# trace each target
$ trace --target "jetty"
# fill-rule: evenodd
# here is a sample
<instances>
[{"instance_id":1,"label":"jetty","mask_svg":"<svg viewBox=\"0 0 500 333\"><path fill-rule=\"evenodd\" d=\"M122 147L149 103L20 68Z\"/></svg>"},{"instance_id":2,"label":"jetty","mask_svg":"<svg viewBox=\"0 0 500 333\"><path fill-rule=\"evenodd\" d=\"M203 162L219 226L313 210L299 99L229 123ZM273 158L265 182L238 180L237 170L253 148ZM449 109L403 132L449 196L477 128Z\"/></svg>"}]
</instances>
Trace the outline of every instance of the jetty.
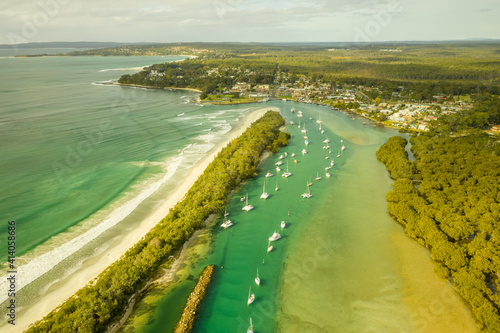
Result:
<instances>
[{"instance_id":1,"label":"jetty","mask_svg":"<svg viewBox=\"0 0 500 333\"><path fill-rule=\"evenodd\" d=\"M186 333L191 332L198 308L202 301L205 295L212 278L214 270L214 265L209 265L203 270L198 281L190 295L184 307L182 315L180 319L175 328L174 333Z\"/></svg>"}]
</instances>

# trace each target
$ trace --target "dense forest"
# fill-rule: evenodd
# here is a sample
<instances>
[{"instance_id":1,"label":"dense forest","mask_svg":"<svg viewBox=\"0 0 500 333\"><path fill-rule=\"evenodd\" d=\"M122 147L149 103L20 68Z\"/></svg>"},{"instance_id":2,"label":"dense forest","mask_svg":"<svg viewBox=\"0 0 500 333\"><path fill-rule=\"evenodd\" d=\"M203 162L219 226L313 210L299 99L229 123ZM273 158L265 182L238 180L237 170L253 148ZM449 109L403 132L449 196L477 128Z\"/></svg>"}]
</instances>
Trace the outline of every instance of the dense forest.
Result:
<instances>
[{"instance_id":1,"label":"dense forest","mask_svg":"<svg viewBox=\"0 0 500 333\"><path fill-rule=\"evenodd\" d=\"M441 278L449 280L456 291L468 305L483 331L488 332L500 332L500 298L498 292L500 285L499 277L500 267L500 144L483 133L460 137L420 135L411 139L411 147L416 160L411 163L407 158L406 146L407 140L400 137L393 137L377 151L377 157L385 164L395 182L393 189L387 194L388 208L390 215L405 227L405 233L430 250L431 256L435 263L435 271Z\"/></svg>"},{"instance_id":2,"label":"dense forest","mask_svg":"<svg viewBox=\"0 0 500 333\"><path fill-rule=\"evenodd\" d=\"M120 83L137 84L159 87L189 87L199 89L206 93L215 93L231 86L240 81L256 84L271 83L275 73L277 61L280 69L279 84L294 83L304 76L315 82L327 83L334 87L349 85L375 87L373 99L380 95L383 101L392 98L392 92L398 91L401 99L420 101L430 101L435 96L441 94L447 96L483 93L500 94L500 44L493 43L418 44L414 45L400 44L351 44L338 47L314 45L301 45L233 44L225 43L213 44L193 43L173 45L139 46L134 49L134 54L163 54L196 54L199 58L172 65L162 64L149 67L143 72L129 76L125 75L120 79ZM123 49L107 49L106 53L114 50L117 55L124 52L129 52L130 48ZM209 70L218 70L219 75L208 75ZM256 73L249 76L245 75L247 69Z\"/></svg>"},{"instance_id":3,"label":"dense forest","mask_svg":"<svg viewBox=\"0 0 500 333\"><path fill-rule=\"evenodd\" d=\"M163 219L140 241L116 262L99 275L96 279L80 290L60 307L50 313L46 317L29 328L26 332L104 332L107 325L121 315L131 295L153 277L155 273L168 256L173 255L192 234L195 230L200 228L209 215L220 212L226 204L231 192L247 179L254 176L264 150L276 151L280 147L288 144L289 134L280 132L279 128L284 125L284 120L279 113L270 111L257 121L238 138L234 140L220 152L195 183L182 200L173 207L167 216Z\"/></svg>"}]
</instances>

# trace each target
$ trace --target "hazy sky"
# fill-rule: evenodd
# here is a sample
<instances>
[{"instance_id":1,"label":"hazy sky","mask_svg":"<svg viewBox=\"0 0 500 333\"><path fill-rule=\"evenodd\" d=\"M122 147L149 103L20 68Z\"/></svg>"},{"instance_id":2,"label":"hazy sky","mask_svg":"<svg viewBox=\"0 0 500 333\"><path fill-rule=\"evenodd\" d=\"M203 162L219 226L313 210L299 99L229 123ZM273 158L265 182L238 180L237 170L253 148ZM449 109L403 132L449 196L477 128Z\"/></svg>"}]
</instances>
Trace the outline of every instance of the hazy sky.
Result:
<instances>
[{"instance_id":1,"label":"hazy sky","mask_svg":"<svg viewBox=\"0 0 500 333\"><path fill-rule=\"evenodd\" d=\"M403 40L442 40L476 38L500 38L500 1L495 0L285 0L104 0L5 0L0 2L0 44L25 42L63 41L167 42L216 41L266 42L277 41L292 42L311 41L380 41Z\"/></svg>"}]
</instances>

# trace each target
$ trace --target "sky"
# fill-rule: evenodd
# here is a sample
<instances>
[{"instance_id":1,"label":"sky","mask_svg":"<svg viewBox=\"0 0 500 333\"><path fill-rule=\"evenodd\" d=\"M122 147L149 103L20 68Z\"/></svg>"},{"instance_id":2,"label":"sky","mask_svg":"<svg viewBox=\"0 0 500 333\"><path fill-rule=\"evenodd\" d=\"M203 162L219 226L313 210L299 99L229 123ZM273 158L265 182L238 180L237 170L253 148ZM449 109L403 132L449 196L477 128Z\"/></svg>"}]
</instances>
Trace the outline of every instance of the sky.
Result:
<instances>
[{"instance_id":1,"label":"sky","mask_svg":"<svg viewBox=\"0 0 500 333\"><path fill-rule=\"evenodd\" d=\"M223 41L246 42L344 42L454 40L481 38L500 39L500 1L496 0L266 0L50 0L5 0L0 2L0 44L59 41L156 42L219 42Z\"/></svg>"}]
</instances>

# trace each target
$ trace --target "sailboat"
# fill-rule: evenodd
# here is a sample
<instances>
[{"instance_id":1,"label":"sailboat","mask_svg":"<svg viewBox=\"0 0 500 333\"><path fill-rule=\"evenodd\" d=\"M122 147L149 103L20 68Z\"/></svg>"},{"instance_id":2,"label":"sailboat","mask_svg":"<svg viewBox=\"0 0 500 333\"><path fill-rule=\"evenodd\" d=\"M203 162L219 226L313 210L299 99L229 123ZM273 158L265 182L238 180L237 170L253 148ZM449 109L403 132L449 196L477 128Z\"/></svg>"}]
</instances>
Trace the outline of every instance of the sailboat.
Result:
<instances>
[{"instance_id":1,"label":"sailboat","mask_svg":"<svg viewBox=\"0 0 500 333\"><path fill-rule=\"evenodd\" d=\"M253 328L252 319L250 316L250 325L248 329L247 328L247 333L254 333Z\"/></svg>"},{"instance_id":2,"label":"sailboat","mask_svg":"<svg viewBox=\"0 0 500 333\"><path fill-rule=\"evenodd\" d=\"M261 282L259 277L258 270L257 268L257 275L255 279L255 283L258 285L260 285L260 281Z\"/></svg>"},{"instance_id":3,"label":"sailboat","mask_svg":"<svg viewBox=\"0 0 500 333\"><path fill-rule=\"evenodd\" d=\"M266 178L271 177L274 175L270 172L267 172L265 176Z\"/></svg>"},{"instance_id":4,"label":"sailboat","mask_svg":"<svg viewBox=\"0 0 500 333\"><path fill-rule=\"evenodd\" d=\"M247 192L246 199L246 204L242 209L242 210L247 211L249 211L253 209L254 208L253 206L248 204L248 194Z\"/></svg>"},{"instance_id":5,"label":"sailboat","mask_svg":"<svg viewBox=\"0 0 500 333\"><path fill-rule=\"evenodd\" d=\"M337 157L340 157L340 149L339 149Z\"/></svg>"},{"instance_id":6,"label":"sailboat","mask_svg":"<svg viewBox=\"0 0 500 333\"><path fill-rule=\"evenodd\" d=\"M268 243L267 252L270 252L273 248L272 244L271 246L270 244L270 240L268 240Z\"/></svg>"},{"instance_id":7,"label":"sailboat","mask_svg":"<svg viewBox=\"0 0 500 333\"><path fill-rule=\"evenodd\" d=\"M292 107L291 112L294 113L295 112L295 108Z\"/></svg>"},{"instance_id":8,"label":"sailboat","mask_svg":"<svg viewBox=\"0 0 500 333\"><path fill-rule=\"evenodd\" d=\"M341 149L343 152L346 148L345 145L342 145Z\"/></svg>"},{"instance_id":9,"label":"sailboat","mask_svg":"<svg viewBox=\"0 0 500 333\"><path fill-rule=\"evenodd\" d=\"M310 179L307 183L307 187L311 186L313 184Z\"/></svg>"},{"instance_id":10,"label":"sailboat","mask_svg":"<svg viewBox=\"0 0 500 333\"><path fill-rule=\"evenodd\" d=\"M270 238L269 236L269 241L275 241L281 238L281 236L278 232L274 232Z\"/></svg>"},{"instance_id":11,"label":"sailboat","mask_svg":"<svg viewBox=\"0 0 500 333\"><path fill-rule=\"evenodd\" d=\"M308 186L306 192L301 195L303 198L310 198L312 197L312 193L311 195L310 191Z\"/></svg>"},{"instance_id":12,"label":"sailboat","mask_svg":"<svg viewBox=\"0 0 500 333\"><path fill-rule=\"evenodd\" d=\"M298 128L301 128L301 125L300 120L299 118L299 123Z\"/></svg>"},{"instance_id":13,"label":"sailboat","mask_svg":"<svg viewBox=\"0 0 500 333\"><path fill-rule=\"evenodd\" d=\"M278 190L277 180L276 182L275 191L279 191Z\"/></svg>"},{"instance_id":14,"label":"sailboat","mask_svg":"<svg viewBox=\"0 0 500 333\"><path fill-rule=\"evenodd\" d=\"M253 301L254 303L255 298L255 294L251 293L251 286L250 286L248 299L247 301L247 305L250 305Z\"/></svg>"},{"instance_id":15,"label":"sailboat","mask_svg":"<svg viewBox=\"0 0 500 333\"><path fill-rule=\"evenodd\" d=\"M227 208L225 208L224 218L225 217L226 217L230 214L227 212Z\"/></svg>"},{"instance_id":16,"label":"sailboat","mask_svg":"<svg viewBox=\"0 0 500 333\"><path fill-rule=\"evenodd\" d=\"M265 192L265 183L264 181L263 188L263 192L260 197L262 199L267 199L269 196L269 194Z\"/></svg>"},{"instance_id":17,"label":"sailboat","mask_svg":"<svg viewBox=\"0 0 500 333\"><path fill-rule=\"evenodd\" d=\"M292 175L289 171L288 168L288 160L287 162L287 171L282 174L283 175L281 176L286 178Z\"/></svg>"},{"instance_id":18,"label":"sailboat","mask_svg":"<svg viewBox=\"0 0 500 333\"><path fill-rule=\"evenodd\" d=\"M286 225L285 221L281 221L281 229L284 229Z\"/></svg>"},{"instance_id":19,"label":"sailboat","mask_svg":"<svg viewBox=\"0 0 500 333\"><path fill-rule=\"evenodd\" d=\"M306 128L305 124L304 122L304 126L302 130L300 131L303 133L307 133L308 132Z\"/></svg>"},{"instance_id":20,"label":"sailboat","mask_svg":"<svg viewBox=\"0 0 500 333\"><path fill-rule=\"evenodd\" d=\"M326 172L325 175L328 179L329 178L331 177L330 173Z\"/></svg>"},{"instance_id":21,"label":"sailboat","mask_svg":"<svg viewBox=\"0 0 500 333\"><path fill-rule=\"evenodd\" d=\"M221 225L222 228L226 229L234 224L229 220L226 218L227 214L226 212L224 215L224 220L222 224Z\"/></svg>"},{"instance_id":22,"label":"sailboat","mask_svg":"<svg viewBox=\"0 0 500 333\"><path fill-rule=\"evenodd\" d=\"M317 177L314 179L317 181L321 180L321 176L319 176L319 172L317 172Z\"/></svg>"}]
</instances>

